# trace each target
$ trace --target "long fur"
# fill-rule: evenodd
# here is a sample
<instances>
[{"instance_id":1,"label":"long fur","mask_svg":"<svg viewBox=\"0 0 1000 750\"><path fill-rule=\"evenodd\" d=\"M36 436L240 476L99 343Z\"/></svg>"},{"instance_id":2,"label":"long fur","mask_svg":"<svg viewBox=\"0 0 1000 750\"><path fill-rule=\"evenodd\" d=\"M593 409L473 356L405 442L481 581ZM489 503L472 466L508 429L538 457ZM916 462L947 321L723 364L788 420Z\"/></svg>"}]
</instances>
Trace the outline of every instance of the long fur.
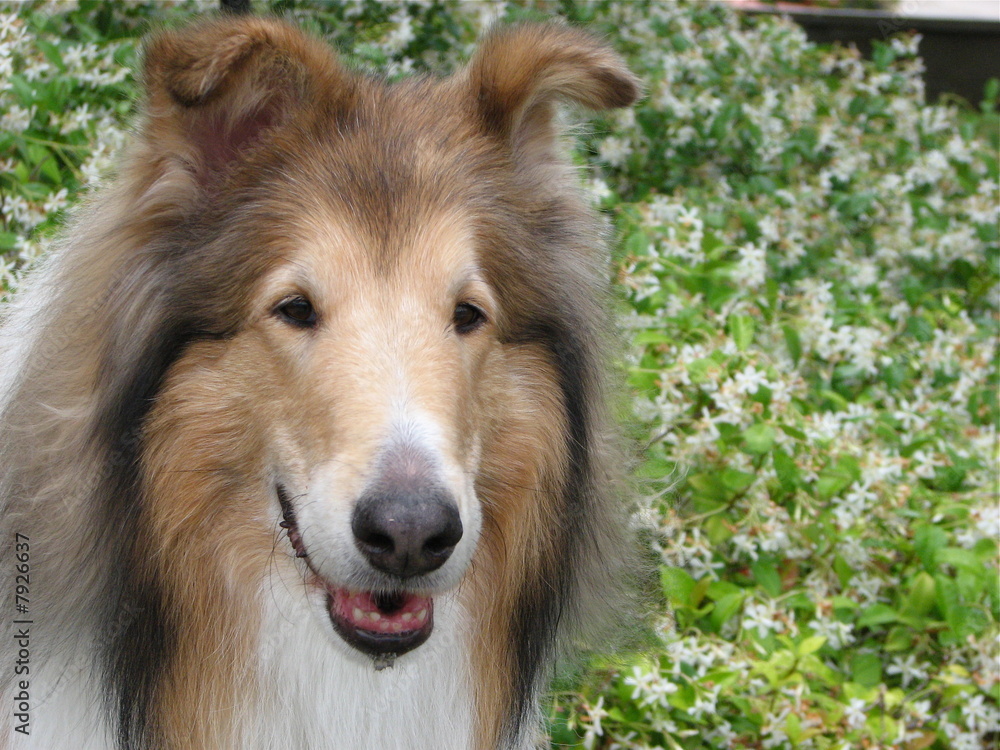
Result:
<instances>
[{"instance_id":1,"label":"long fur","mask_svg":"<svg viewBox=\"0 0 1000 750\"><path fill-rule=\"evenodd\" d=\"M0 736L9 747L141 750L185 748L525 749L537 739L537 702L561 643L578 642L615 616L629 561L616 479L620 463L608 411L608 319L600 224L581 198L554 125L554 106L562 99L596 109L626 106L638 95L638 84L617 56L584 32L551 24L498 29L485 39L469 66L448 79L414 79L393 85L345 70L325 45L276 20L226 18L155 35L145 48L143 116L114 184L80 208L63 241L5 312L0 333L0 517L4 600L11 603L18 580L15 540L27 539L29 656L24 674L14 674L21 647L9 638L0 641ZM429 640L381 671L323 623L320 578L344 586L376 578L357 564L348 569L350 511L361 492L408 462L451 488L468 532L443 570L414 587L434 595L436 622ZM315 332L295 331L273 311L281 293L297 284L312 289L325 314ZM458 286L488 312L483 329L458 336L435 306ZM304 562L280 527L283 512L274 488L283 481L303 489L291 499L310 553ZM28 728L10 711L21 691L30 694ZM424 460L401 442L437 457Z\"/></svg>"}]
</instances>

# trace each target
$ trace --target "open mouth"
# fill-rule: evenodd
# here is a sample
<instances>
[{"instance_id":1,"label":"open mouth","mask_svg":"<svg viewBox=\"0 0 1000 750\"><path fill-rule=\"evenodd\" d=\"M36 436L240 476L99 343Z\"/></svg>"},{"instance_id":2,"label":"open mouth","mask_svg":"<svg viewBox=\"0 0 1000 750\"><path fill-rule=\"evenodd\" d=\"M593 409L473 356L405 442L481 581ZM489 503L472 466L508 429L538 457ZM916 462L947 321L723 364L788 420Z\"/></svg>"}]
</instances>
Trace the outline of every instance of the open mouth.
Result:
<instances>
[{"instance_id":1,"label":"open mouth","mask_svg":"<svg viewBox=\"0 0 1000 750\"><path fill-rule=\"evenodd\" d=\"M349 645L373 657L398 656L419 647L428 639L433 628L433 598L403 591L383 592L362 591L358 592L332 586L324 581L312 568L295 517L294 510L283 488L279 486L277 492L283 516L280 526L285 529L297 557L303 559L327 593L327 607L334 629Z\"/></svg>"},{"instance_id":2,"label":"open mouth","mask_svg":"<svg viewBox=\"0 0 1000 750\"><path fill-rule=\"evenodd\" d=\"M347 643L361 651L373 656L389 654L401 655L422 645L428 639L433 627L433 600L429 597L401 592L390 594L381 594L369 592L351 592L345 589L328 589L328 607L334 628Z\"/></svg>"}]
</instances>

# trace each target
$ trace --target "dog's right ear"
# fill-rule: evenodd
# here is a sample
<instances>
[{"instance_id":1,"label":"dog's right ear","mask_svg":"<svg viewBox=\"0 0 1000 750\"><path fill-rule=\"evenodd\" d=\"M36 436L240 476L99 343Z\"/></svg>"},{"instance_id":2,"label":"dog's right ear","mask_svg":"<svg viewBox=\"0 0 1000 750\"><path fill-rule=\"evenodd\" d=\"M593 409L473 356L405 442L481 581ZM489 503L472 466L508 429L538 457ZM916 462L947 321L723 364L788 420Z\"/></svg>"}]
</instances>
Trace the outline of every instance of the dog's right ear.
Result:
<instances>
[{"instance_id":1,"label":"dog's right ear","mask_svg":"<svg viewBox=\"0 0 1000 750\"><path fill-rule=\"evenodd\" d=\"M550 152L554 141L554 105L560 101L573 102L594 110L603 110L631 105L641 93L641 83L630 71L621 57L598 39L581 30L553 23L532 24L528 23L508 27L498 26L485 37L469 64L466 75L480 123L485 132L518 151L531 154L533 161Z\"/></svg>"},{"instance_id":2,"label":"dog's right ear","mask_svg":"<svg viewBox=\"0 0 1000 750\"><path fill-rule=\"evenodd\" d=\"M144 134L145 145L172 168L181 167L203 187L211 184L270 130L293 118L303 105L316 98L320 91L343 91L349 78L328 47L286 24L272 19L226 17L185 29L158 33L146 46L143 73L147 104Z\"/></svg>"}]
</instances>

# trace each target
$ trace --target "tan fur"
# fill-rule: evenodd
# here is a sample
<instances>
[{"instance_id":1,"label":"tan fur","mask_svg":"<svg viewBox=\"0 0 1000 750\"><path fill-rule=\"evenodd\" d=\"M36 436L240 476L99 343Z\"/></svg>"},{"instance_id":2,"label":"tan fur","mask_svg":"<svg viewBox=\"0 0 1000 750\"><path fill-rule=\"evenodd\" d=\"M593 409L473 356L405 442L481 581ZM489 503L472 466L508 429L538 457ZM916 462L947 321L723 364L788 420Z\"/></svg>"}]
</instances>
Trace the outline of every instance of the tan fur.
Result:
<instances>
[{"instance_id":1,"label":"tan fur","mask_svg":"<svg viewBox=\"0 0 1000 750\"><path fill-rule=\"evenodd\" d=\"M175 368L149 421L146 459L154 536L161 543L150 559L156 574L169 583L170 611L178 614L179 649L161 700L164 720L163 737L185 737L182 748L238 749L240 711L253 695L255 675L250 667L253 636L263 602L250 593L259 589L275 543L275 532L261 501L265 479L259 475L264 436L247 429L257 422L257 407L245 394L233 393L233 376L254 365L247 353L208 343L193 348Z\"/></svg>"},{"instance_id":2,"label":"tan fur","mask_svg":"<svg viewBox=\"0 0 1000 750\"><path fill-rule=\"evenodd\" d=\"M68 629L75 611L99 629L103 601L152 590L164 612L162 623L148 613L147 627L163 627L172 639L152 680L137 748L252 748L250 707L264 699L255 660L270 595L264 582L275 568L314 587L322 550L305 566L277 526L276 476L308 489L325 463L338 472L331 510L345 514L379 469L401 404L434 425L447 480L456 488L473 476L483 531L458 592L465 611L475 614L466 645L473 677L477 749L525 747L521 702L531 700L544 672L519 695L518 612L531 610L530 592L547 595L548 571L574 567L560 582L568 601L535 615L565 635L589 617L585 588L605 591L616 574L615 459L605 406L601 237L561 154L552 112L560 100L598 109L628 105L639 93L639 84L616 55L582 31L554 25L519 26L489 35L467 68L447 80L411 80L392 86L345 70L326 46L275 20L226 18L155 36L146 46L141 134L125 158L118 184L99 202L53 275L54 312L42 322L37 347L49 346L72 319L81 329L61 347L28 355L7 403L0 467L7 526L26 523L44 503L48 520L31 522L51 550L67 548L98 594L75 593L55 629ZM315 330L297 330L274 312L289 295L306 295L320 316ZM121 512L129 525L110 542L84 536L66 545L67 528L99 528L93 519ZM483 328L459 337L451 328L456 303L472 302L487 315ZM113 482L116 454L138 459L138 498ZM95 436L134 406L139 422L134 440ZM114 401L146 376L150 408ZM88 562L108 555L125 558L121 581ZM583 523L589 555L579 554L564 530ZM563 326L574 332L570 350L550 338ZM56 577L67 563L54 555L40 575ZM76 477L55 467L66 456L78 456ZM81 502L59 505L69 487ZM176 327L176 350L163 348ZM160 355L162 372L144 362ZM546 641L537 658L552 660ZM43 426L36 404L49 410Z\"/></svg>"},{"instance_id":3,"label":"tan fur","mask_svg":"<svg viewBox=\"0 0 1000 750\"><path fill-rule=\"evenodd\" d=\"M497 447L485 459L479 488L487 520L481 541L481 549L470 575L471 608L484 614L475 642L474 656L478 674L482 750L491 747L500 729L504 708L510 701L511 684L505 677L511 669L508 652L501 646L511 639L508 617L523 581L525 571L546 563L546 552L536 532L560 521L549 516L548 495L557 493L565 459L562 408L549 387L554 375L548 362L527 350L510 356L492 376L496 381L483 384L494 399L486 407L495 416L484 442Z\"/></svg>"}]
</instances>

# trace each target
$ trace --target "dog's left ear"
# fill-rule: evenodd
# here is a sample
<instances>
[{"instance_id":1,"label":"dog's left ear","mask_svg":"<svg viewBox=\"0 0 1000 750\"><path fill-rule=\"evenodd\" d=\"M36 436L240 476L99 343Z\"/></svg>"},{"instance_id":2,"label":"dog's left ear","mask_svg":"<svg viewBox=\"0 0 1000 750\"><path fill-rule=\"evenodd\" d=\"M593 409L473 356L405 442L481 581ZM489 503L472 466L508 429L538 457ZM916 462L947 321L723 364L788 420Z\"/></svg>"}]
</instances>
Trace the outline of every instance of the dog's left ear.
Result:
<instances>
[{"instance_id":1,"label":"dog's left ear","mask_svg":"<svg viewBox=\"0 0 1000 750\"><path fill-rule=\"evenodd\" d=\"M551 145L554 135L552 122L555 104L562 99L596 110L629 106L640 96L642 86L618 54L589 34L571 27L552 24L525 24L495 29L483 40L467 69L468 81L483 128L490 134L505 141L517 151Z\"/></svg>"},{"instance_id":2,"label":"dog's left ear","mask_svg":"<svg viewBox=\"0 0 1000 750\"><path fill-rule=\"evenodd\" d=\"M228 16L175 31L164 31L154 36L146 46L143 75L146 98L145 140L147 147L173 167L180 166L202 188L210 185L271 130L299 115L309 104L320 98L327 102L335 101L348 90L350 79L327 46L287 24L273 19Z\"/></svg>"}]
</instances>

